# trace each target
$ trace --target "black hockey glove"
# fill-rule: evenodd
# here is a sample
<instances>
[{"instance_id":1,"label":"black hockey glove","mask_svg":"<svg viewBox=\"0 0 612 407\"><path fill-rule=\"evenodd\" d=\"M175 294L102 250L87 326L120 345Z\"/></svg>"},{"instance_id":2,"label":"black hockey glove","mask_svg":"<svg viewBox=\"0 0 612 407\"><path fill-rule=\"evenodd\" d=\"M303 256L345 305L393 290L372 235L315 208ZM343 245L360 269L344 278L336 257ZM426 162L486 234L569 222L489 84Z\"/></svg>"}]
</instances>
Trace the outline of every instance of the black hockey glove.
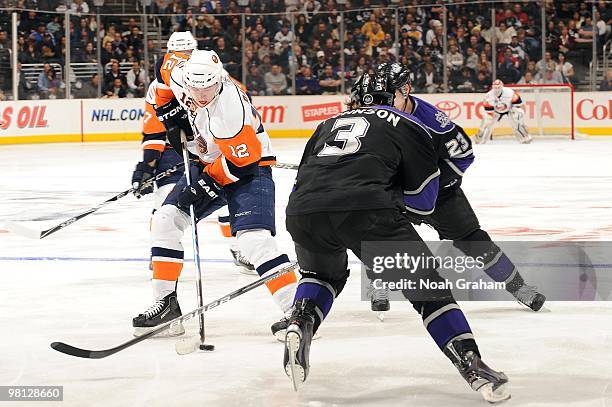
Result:
<instances>
[{"instance_id":1,"label":"black hockey glove","mask_svg":"<svg viewBox=\"0 0 612 407\"><path fill-rule=\"evenodd\" d=\"M155 168L151 166L145 162L141 161L136 166L132 176L132 186L134 190L133 194L138 198L142 196L153 192L153 183L143 188L142 186L144 182L152 178L155 172Z\"/></svg>"},{"instance_id":2,"label":"black hockey glove","mask_svg":"<svg viewBox=\"0 0 612 407\"><path fill-rule=\"evenodd\" d=\"M189 119L189 114L180 104L177 99L173 99L162 106L158 106L155 110L159 121L165 126L166 130L170 130L173 128L179 128L185 132L188 140L193 140L193 131Z\"/></svg>"},{"instance_id":3,"label":"black hockey glove","mask_svg":"<svg viewBox=\"0 0 612 407\"><path fill-rule=\"evenodd\" d=\"M221 188L207 173L201 173L198 177L194 177L191 181L192 186L185 186L179 194L178 199L178 203L179 207L189 211L189 206L195 203L206 205L216 199L219 195Z\"/></svg>"}]
</instances>

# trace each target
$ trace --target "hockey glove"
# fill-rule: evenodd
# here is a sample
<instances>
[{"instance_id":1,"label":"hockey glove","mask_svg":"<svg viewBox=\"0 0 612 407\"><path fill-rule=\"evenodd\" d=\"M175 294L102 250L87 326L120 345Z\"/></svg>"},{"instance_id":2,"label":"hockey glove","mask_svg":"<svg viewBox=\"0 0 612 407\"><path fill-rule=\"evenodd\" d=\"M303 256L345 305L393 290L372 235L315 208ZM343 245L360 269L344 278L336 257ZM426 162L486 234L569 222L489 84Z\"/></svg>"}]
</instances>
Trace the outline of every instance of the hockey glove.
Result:
<instances>
[{"instance_id":1,"label":"hockey glove","mask_svg":"<svg viewBox=\"0 0 612 407\"><path fill-rule=\"evenodd\" d=\"M205 206L216 199L219 195L221 188L207 173L202 173L196 178L195 176L192 180L192 186L185 186L179 194L178 199L178 206L183 209L188 210L191 204L197 203Z\"/></svg>"},{"instance_id":2,"label":"hockey glove","mask_svg":"<svg viewBox=\"0 0 612 407\"><path fill-rule=\"evenodd\" d=\"M134 190L133 193L138 199L142 196L153 192L153 183L143 188L143 183L150 179L154 176L155 168L151 166L145 162L141 161L136 166L132 176L132 186Z\"/></svg>"},{"instance_id":3,"label":"hockey glove","mask_svg":"<svg viewBox=\"0 0 612 407\"><path fill-rule=\"evenodd\" d=\"M155 110L159 120L165 127L167 131L175 127L177 127L184 131L188 140L193 140L193 131L189 119L189 114L180 104L177 99L173 99L162 106L158 106Z\"/></svg>"}]
</instances>

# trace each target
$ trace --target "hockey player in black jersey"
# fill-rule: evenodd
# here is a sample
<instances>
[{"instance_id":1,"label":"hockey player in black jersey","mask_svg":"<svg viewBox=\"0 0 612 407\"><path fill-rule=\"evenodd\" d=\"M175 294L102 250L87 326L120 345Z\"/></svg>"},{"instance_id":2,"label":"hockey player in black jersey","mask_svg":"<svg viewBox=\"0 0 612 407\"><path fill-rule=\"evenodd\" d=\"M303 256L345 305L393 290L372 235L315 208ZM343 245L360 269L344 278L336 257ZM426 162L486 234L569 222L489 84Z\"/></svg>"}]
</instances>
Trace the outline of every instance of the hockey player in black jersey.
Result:
<instances>
[{"instance_id":1,"label":"hockey player in black jersey","mask_svg":"<svg viewBox=\"0 0 612 407\"><path fill-rule=\"evenodd\" d=\"M430 134L418 119L392 108L393 95L384 92L367 73L353 86L353 96L363 108L351 109L327 120L320 125L306 145L299 168L295 185L287 207L287 228L293 239L299 264L303 272L295 295L294 308L286 333L283 365L296 390L308 375L311 338L330 311L334 301L343 289L349 274L347 248L362 260L362 242L410 241L419 246L419 253L431 253L411 224L405 212L433 213L439 186L439 169ZM428 333L473 389L480 392L488 402L497 402L510 398L507 375L490 369L481 359L480 353L468 322L449 290L440 290L439 294L427 301L410 301L421 316ZM418 271L420 276L439 281L443 281L435 269L424 267Z\"/></svg>"},{"instance_id":2,"label":"hockey player in black jersey","mask_svg":"<svg viewBox=\"0 0 612 407\"><path fill-rule=\"evenodd\" d=\"M441 173L438 196L434 213L424 216L413 216L415 223L426 223L435 228L441 240L452 240L454 246L466 254L475 258L481 256L485 258L484 272L494 280L506 283L506 290L522 304L535 311L540 310L546 300L545 296L537 291L536 287L526 284L516 267L511 261L491 239L487 232L481 229L478 219L461 187L462 178L464 173L474 160L471 141L460 126L450 120L447 115L432 105L410 94L409 69L398 63L383 63L377 67L377 80L384 84L387 92L395 95L394 104L397 109L415 116L426 126L432 137ZM380 302L385 293L377 292L372 296Z\"/></svg>"}]
</instances>

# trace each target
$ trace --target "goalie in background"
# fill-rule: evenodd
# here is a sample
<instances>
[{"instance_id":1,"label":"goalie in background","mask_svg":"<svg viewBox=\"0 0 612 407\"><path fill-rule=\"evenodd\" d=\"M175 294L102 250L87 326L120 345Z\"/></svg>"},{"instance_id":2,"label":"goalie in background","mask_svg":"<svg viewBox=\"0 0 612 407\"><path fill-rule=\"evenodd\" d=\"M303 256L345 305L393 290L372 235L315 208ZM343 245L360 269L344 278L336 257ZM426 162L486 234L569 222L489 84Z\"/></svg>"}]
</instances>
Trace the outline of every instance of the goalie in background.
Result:
<instances>
[{"instance_id":1,"label":"goalie in background","mask_svg":"<svg viewBox=\"0 0 612 407\"><path fill-rule=\"evenodd\" d=\"M522 144L526 144L531 143L532 139L524 122L524 111L522 107L522 101L519 93L510 88L504 86L503 82L497 78L492 85L492 89L485 95L484 107L487 114L484 116L478 132L475 139L477 144L483 144L487 142L491 139L492 130L496 123L500 122L506 115L510 121L513 132L518 141Z\"/></svg>"}]
</instances>

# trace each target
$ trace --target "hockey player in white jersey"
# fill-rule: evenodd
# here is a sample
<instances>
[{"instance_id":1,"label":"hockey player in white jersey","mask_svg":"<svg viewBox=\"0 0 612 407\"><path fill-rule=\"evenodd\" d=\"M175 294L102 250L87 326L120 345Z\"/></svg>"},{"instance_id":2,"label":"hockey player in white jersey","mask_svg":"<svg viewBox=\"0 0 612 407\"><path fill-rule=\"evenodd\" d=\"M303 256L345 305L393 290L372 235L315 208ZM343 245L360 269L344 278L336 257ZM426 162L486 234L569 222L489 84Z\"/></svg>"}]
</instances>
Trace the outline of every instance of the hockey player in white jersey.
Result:
<instances>
[{"instance_id":1,"label":"hockey player in white jersey","mask_svg":"<svg viewBox=\"0 0 612 407\"><path fill-rule=\"evenodd\" d=\"M153 327L181 315L177 299L176 286L182 268L184 253L181 238L189 223L189 208L193 204L197 220L202 219L225 205L229 207L231 231L236 236L241 253L252 263L260 276L266 276L289 264L288 256L278 249L275 239L275 217L274 184L271 167L275 161L269 138L258 114L246 95L224 72L221 61L215 52L195 50L186 62L181 62L171 71L170 86L175 97L156 112L161 121L171 127L177 115L185 116L180 111L186 112L193 131L195 150L201 164L190 166L191 186L187 186L186 178L182 176L152 219L152 249L154 305L132 320L137 331ZM282 312L287 312L292 308L297 276L292 272L265 283ZM183 327L177 327L173 334L184 333Z\"/></svg>"},{"instance_id":2,"label":"hockey player in white jersey","mask_svg":"<svg viewBox=\"0 0 612 407\"><path fill-rule=\"evenodd\" d=\"M506 116L510 120L513 132L516 138L520 143L525 144L531 143L532 139L524 122L524 111L522 107L523 103L518 93L509 87L505 87L502 81L498 79L493 82L492 89L485 95L484 108L486 113L483 117L479 130L476 136L476 143L483 144L490 140L494 126Z\"/></svg>"}]
</instances>

